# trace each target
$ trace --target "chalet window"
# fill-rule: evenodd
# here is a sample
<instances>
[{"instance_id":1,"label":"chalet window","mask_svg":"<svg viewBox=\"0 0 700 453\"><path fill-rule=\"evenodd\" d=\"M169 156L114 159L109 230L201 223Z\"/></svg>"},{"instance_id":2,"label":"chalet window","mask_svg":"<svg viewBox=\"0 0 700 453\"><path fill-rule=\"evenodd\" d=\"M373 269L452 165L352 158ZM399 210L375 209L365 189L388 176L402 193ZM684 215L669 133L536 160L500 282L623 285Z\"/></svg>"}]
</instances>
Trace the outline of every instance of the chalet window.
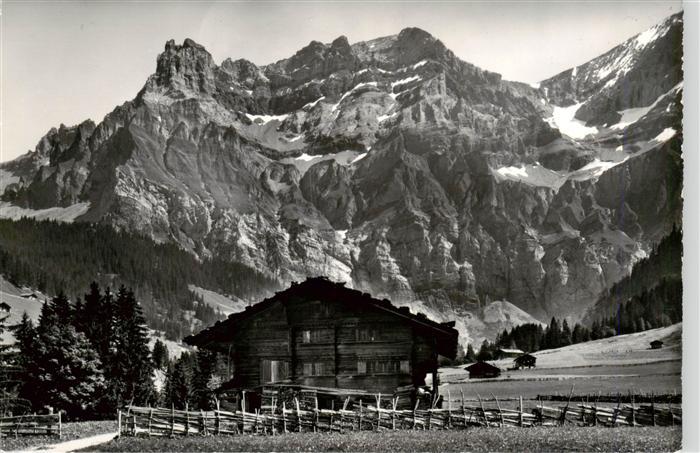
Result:
<instances>
[{"instance_id":1,"label":"chalet window","mask_svg":"<svg viewBox=\"0 0 700 453\"><path fill-rule=\"evenodd\" d=\"M356 330L356 341L361 342L370 342L378 340L378 334L376 329L364 327L358 327Z\"/></svg>"},{"instance_id":2,"label":"chalet window","mask_svg":"<svg viewBox=\"0 0 700 453\"><path fill-rule=\"evenodd\" d=\"M262 384L278 382L288 378L288 362L277 360L262 359L261 363L260 380Z\"/></svg>"},{"instance_id":3,"label":"chalet window","mask_svg":"<svg viewBox=\"0 0 700 453\"><path fill-rule=\"evenodd\" d=\"M333 335L331 329L310 329L306 330L301 330L301 343L305 344L318 343L324 343L331 342Z\"/></svg>"},{"instance_id":4,"label":"chalet window","mask_svg":"<svg viewBox=\"0 0 700 453\"><path fill-rule=\"evenodd\" d=\"M330 375L334 374L329 363L323 362L308 362L303 364L303 376L323 376Z\"/></svg>"},{"instance_id":5,"label":"chalet window","mask_svg":"<svg viewBox=\"0 0 700 453\"><path fill-rule=\"evenodd\" d=\"M369 375L381 374L410 373L410 362L406 360L378 359L363 359L357 361L357 374L371 374Z\"/></svg>"}]
</instances>

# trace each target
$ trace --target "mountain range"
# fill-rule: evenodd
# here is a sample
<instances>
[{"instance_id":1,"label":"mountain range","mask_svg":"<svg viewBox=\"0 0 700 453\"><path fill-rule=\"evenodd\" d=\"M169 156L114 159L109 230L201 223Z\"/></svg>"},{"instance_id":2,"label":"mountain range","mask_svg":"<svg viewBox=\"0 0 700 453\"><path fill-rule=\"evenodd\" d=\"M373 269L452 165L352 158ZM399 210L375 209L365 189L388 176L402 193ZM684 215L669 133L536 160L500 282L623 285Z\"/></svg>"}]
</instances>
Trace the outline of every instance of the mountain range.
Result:
<instances>
[{"instance_id":1,"label":"mountain range","mask_svg":"<svg viewBox=\"0 0 700 453\"><path fill-rule=\"evenodd\" d=\"M92 121L50 129L33 150L0 166L0 216L50 218L71 222L97 222L177 245L200 258L214 258L244 264L284 284L320 274L442 320L456 319L464 341L474 341L513 323L546 321L553 316L579 321L605 291L628 274L682 219L682 13L676 14L594 59L533 85L512 81L461 60L438 39L418 28L405 28L399 34L351 44L342 36L328 44L314 41L289 58L262 67L243 59L216 62L203 46L187 38L181 45L169 40L157 59L156 70L135 97L112 110L98 125Z\"/></svg>"}]
</instances>

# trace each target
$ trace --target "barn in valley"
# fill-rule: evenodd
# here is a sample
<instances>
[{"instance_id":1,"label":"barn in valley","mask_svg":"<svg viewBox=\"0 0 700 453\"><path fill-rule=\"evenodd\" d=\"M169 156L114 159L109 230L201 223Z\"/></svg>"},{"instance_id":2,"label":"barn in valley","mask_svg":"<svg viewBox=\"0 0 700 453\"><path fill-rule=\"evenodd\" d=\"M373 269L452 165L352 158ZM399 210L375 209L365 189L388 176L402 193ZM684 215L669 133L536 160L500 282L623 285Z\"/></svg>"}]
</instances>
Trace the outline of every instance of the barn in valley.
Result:
<instances>
[{"instance_id":1,"label":"barn in valley","mask_svg":"<svg viewBox=\"0 0 700 453\"><path fill-rule=\"evenodd\" d=\"M482 378L492 378L500 376L501 370L497 367L486 362L480 361L464 368L469 372L469 379Z\"/></svg>"},{"instance_id":2,"label":"barn in valley","mask_svg":"<svg viewBox=\"0 0 700 453\"><path fill-rule=\"evenodd\" d=\"M515 358L514 365L516 369L525 368L531 368L536 366L536 357L530 354L525 353Z\"/></svg>"},{"instance_id":3,"label":"barn in valley","mask_svg":"<svg viewBox=\"0 0 700 453\"><path fill-rule=\"evenodd\" d=\"M318 276L296 284L200 332L185 339L186 343L202 348L218 351L231 357L235 369L232 380L225 385L229 388L253 390L276 385L283 386L295 385L306 388L349 389L393 395L397 389L417 389L425 385L426 375L432 374L432 383L437 382L438 355L454 359L457 350L458 334L453 322L443 323L432 321L422 314L412 314L407 307L396 307L387 300L378 300L369 295Z\"/></svg>"}]
</instances>

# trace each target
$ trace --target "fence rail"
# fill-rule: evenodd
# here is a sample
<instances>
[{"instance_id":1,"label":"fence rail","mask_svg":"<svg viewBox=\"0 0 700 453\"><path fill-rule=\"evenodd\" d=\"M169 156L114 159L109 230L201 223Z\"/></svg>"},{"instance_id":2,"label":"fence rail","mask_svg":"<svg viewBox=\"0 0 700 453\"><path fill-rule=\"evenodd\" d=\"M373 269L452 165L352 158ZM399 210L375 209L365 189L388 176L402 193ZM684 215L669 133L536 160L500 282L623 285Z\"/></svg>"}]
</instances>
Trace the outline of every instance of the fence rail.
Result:
<instances>
[{"instance_id":1,"label":"fence rail","mask_svg":"<svg viewBox=\"0 0 700 453\"><path fill-rule=\"evenodd\" d=\"M267 412L225 411L194 411L130 406L118 414L120 435L176 436L183 435L227 435L250 434L273 435L291 432L302 432L418 429L427 430L466 429L470 427L502 427L561 426L566 424L582 426L667 426L680 425L682 420L681 408L668 405L661 407L653 403L640 405L619 403L612 407L599 406L597 401L591 404L578 404L568 401L566 405L555 407L549 406L540 401L525 405L521 397L517 409L503 408L495 396L496 405L487 406L483 399L477 404L468 404L464 401L458 406L453 407L448 397L448 407L420 409L417 405L412 409L397 409L398 398L389 398L389 408L382 404L381 395L377 395L376 404L364 405L360 402L356 407L348 408L349 398L341 409L319 409L317 401L314 408L303 408L296 397L291 408L283 401L280 407L273 405Z\"/></svg>"},{"instance_id":2,"label":"fence rail","mask_svg":"<svg viewBox=\"0 0 700 453\"><path fill-rule=\"evenodd\" d=\"M0 417L0 438L40 435L57 435L60 439L62 430L61 413L56 414L36 415L26 415L6 417Z\"/></svg>"}]
</instances>

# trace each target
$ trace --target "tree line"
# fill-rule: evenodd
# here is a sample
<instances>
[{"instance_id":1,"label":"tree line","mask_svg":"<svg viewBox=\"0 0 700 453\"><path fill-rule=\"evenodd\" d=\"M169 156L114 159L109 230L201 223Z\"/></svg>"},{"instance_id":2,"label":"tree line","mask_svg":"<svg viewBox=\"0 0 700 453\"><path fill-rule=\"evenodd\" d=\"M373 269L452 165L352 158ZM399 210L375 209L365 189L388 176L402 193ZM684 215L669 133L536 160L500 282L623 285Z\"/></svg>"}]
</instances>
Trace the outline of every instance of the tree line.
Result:
<instances>
[{"instance_id":1,"label":"tree line","mask_svg":"<svg viewBox=\"0 0 700 453\"><path fill-rule=\"evenodd\" d=\"M117 287L122 284L131 287L143 305L144 315L150 327L165 332L169 339L179 339L191 333L192 327L190 312L206 326L221 317L209 305L197 303L198 297L190 291L189 284L245 299L255 299L281 287L276 280L244 265L231 262L223 257L201 259L173 244L160 244L144 236L115 230L106 225L82 223L67 224L48 220L42 221L23 218L19 220L0 219L0 272L15 285L31 287L52 296L62 290L69 295L77 295L94 280L105 286Z\"/></svg>"},{"instance_id":2,"label":"tree line","mask_svg":"<svg viewBox=\"0 0 700 453\"><path fill-rule=\"evenodd\" d=\"M12 378L0 381L5 403L1 412L21 413L27 411L44 412L48 407L65 412L69 418L92 418L113 417L116 409L127 404L181 406L184 400L190 403L192 408L210 409L214 390L222 380L213 378L223 360L212 352L183 353L178 360L171 360L166 346L158 339L150 351L148 331L141 307L133 291L123 286L114 294L109 288L103 290L93 281L88 291L82 298L72 302L61 292L42 306L40 317L36 325L25 313L18 325L6 326L6 317L0 317L0 332L8 328L12 330L16 340L14 347L0 349L0 376L9 376L12 370ZM165 384L158 386L156 380L160 376L165 376Z\"/></svg>"}]
</instances>

